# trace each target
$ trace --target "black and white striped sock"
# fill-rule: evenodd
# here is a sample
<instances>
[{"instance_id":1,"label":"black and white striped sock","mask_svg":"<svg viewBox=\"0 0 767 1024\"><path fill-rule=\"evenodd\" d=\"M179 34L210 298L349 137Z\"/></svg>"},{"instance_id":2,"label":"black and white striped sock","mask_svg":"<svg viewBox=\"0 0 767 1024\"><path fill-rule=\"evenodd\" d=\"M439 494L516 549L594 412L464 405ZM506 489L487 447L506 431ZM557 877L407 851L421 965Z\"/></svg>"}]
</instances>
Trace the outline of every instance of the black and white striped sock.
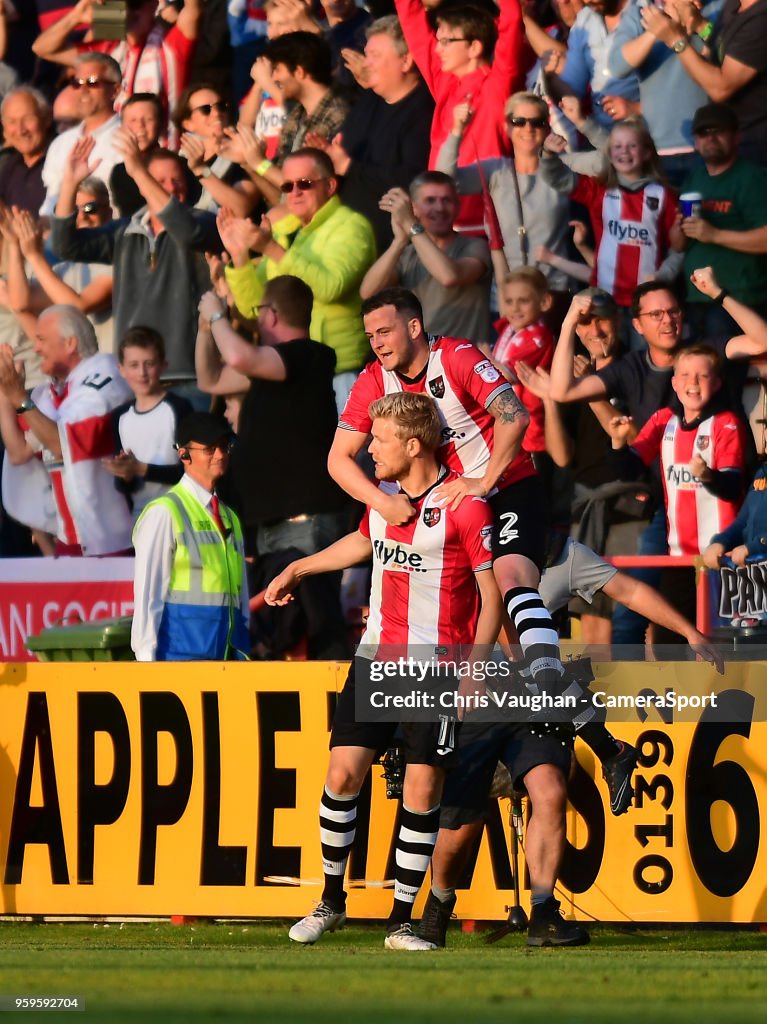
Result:
<instances>
[{"instance_id":1,"label":"black and white striped sock","mask_svg":"<svg viewBox=\"0 0 767 1024\"><path fill-rule=\"evenodd\" d=\"M323 867L325 882L322 896L322 900L339 911L344 908L346 899L343 883L349 854L355 838L358 794L350 796L340 796L331 792L325 786L320 804L320 832Z\"/></svg>"},{"instance_id":2,"label":"black and white striped sock","mask_svg":"<svg viewBox=\"0 0 767 1024\"><path fill-rule=\"evenodd\" d=\"M547 690L561 679L563 672L559 649L559 638L550 615L537 591L531 588L517 587L509 590L504 597L504 604L517 632L525 663L522 675L530 675L534 683L543 690Z\"/></svg>"},{"instance_id":3,"label":"black and white striped sock","mask_svg":"<svg viewBox=\"0 0 767 1024\"><path fill-rule=\"evenodd\" d=\"M389 925L398 925L411 921L413 904L425 877L436 841L439 828L439 805L425 812L412 811L403 804L400 819L400 827L395 850L395 884L393 908L389 920Z\"/></svg>"}]
</instances>

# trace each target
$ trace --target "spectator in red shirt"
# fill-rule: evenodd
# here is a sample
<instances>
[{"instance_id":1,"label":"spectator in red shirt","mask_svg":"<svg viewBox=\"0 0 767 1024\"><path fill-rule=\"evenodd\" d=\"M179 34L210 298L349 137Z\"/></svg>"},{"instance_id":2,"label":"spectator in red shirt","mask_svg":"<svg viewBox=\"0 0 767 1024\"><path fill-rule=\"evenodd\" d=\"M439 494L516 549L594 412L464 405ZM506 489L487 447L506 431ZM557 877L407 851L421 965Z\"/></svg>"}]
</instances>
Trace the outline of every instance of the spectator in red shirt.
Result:
<instances>
[{"instance_id":1,"label":"spectator in red shirt","mask_svg":"<svg viewBox=\"0 0 767 1024\"><path fill-rule=\"evenodd\" d=\"M500 15L496 26L491 15L474 7L451 7L436 14L436 36L432 33L426 12L420 0L396 0L396 7L408 46L436 102L436 110L432 124L430 167L435 168L441 147L452 128L454 106L469 99L476 112L461 141L458 166L472 165L478 159L509 154L509 142L504 119L504 104L509 95L522 85L522 55L524 40L520 0L499 0ZM483 221L481 197L463 198L458 222L464 229L470 226L481 228Z\"/></svg>"},{"instance_id":2,"label":"spectator in red shirt","mask_svg":"<svg viewBox=\"0 0 767 1024\"><path fill-rule=\"evenodd\" d=\"M523 441L523 448L531 453L546 451L544 432L544 406L542 400L522 384L517 374L517 365L521 362L532 369L539 368L548 370L552 362L554 341L552 335L543 318L551 303L551 297L545 277L541 271L532 267L519 267L507 274L499 291L502 319L495 324L500 333L493 352L494 359L514 387L515 393L530 414L530 422Z\"/></svg>"}]
</instances>

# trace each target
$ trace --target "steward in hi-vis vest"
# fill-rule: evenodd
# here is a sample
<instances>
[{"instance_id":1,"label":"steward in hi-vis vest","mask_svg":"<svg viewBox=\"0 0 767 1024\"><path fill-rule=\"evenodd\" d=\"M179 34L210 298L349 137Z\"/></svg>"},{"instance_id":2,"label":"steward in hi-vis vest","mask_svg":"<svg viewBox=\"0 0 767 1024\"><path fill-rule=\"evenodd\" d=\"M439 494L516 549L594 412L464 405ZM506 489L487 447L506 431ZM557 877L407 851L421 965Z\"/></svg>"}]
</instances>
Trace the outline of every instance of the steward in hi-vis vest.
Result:
<instances>
[{"instance_id":1,"label":"steward in hi-vis vest","mask_svg":"<svg viewBox=\"0 0 767 1024\"><path fill-rule=\"evenodd\" d=\"M217 499L213 488L227 468L230 443L228 427L224 419L204 412L187 415L177 427L176 443L185 471L184 478L167 493L149 504L138 519L133 536L136 558L132 646L138 661L229 660L246 659L250 648L248 632L248 599L242 531L237 515Z\"/></svg>"}]
</instances>

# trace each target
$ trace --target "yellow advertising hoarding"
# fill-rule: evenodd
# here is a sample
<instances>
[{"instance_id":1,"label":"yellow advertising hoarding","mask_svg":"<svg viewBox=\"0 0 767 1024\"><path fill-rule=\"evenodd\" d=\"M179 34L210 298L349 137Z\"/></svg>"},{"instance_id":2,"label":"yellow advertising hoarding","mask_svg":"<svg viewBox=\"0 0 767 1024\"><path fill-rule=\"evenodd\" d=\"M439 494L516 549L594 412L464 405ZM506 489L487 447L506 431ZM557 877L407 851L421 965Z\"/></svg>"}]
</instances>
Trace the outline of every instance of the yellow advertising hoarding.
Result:
<instances>
[{"instance_id":1,"label":"yellow advertising hoarding","mask_svg":"<svg viewBox=\"0 0 767 1024\"><path fill-rule=\"evenodd\" d=\"M336 664L79 664L3 665L0 671L0 845L3 914L302 917L320 895L321 866L317 821L332 710L347 668ZM605 786L591 752L579 742L568 813L568 850L562 874L563 903L580 918L613 921L767 921L767 845L762 841L761 816L767 807L767 729L764 711L744 689L764 688L764 665L732 664L716 684L742 723L663 722L656 709L610 729L641 748L636 807L617 820L610 815ZM379 766L360 800L358 835L350 862L350 917L382 918L389 914L397 802L387 800ZM459 893L459 917L502 921L513 898L507 800L493 811L480 847ZM637 689L663 693L692 672L714 677L708 666L622 664L602 671L631 673Z\"/></svg>"}]
</instances>

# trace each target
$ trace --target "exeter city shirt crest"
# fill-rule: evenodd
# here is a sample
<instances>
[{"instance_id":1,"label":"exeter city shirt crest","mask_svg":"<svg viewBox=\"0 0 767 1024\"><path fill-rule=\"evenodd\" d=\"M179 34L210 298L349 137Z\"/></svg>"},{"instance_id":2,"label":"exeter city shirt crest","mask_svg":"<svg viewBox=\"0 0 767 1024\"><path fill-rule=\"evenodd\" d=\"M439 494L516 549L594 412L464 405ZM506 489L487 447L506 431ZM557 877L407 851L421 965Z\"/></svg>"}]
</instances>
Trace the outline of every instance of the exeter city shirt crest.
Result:
<instances>
[{"instance_id":1,"label":"exeter city shirt crest","mask_svg":"<svg viewBox=\"0 0 767 1024\"><path fill-rule=\"evenodd\" d=\"M444 398L445 392L445 388L444 377L441 375L429 381L429 388L433 396L438 399Z\"/></svg>"}]
</instances>

